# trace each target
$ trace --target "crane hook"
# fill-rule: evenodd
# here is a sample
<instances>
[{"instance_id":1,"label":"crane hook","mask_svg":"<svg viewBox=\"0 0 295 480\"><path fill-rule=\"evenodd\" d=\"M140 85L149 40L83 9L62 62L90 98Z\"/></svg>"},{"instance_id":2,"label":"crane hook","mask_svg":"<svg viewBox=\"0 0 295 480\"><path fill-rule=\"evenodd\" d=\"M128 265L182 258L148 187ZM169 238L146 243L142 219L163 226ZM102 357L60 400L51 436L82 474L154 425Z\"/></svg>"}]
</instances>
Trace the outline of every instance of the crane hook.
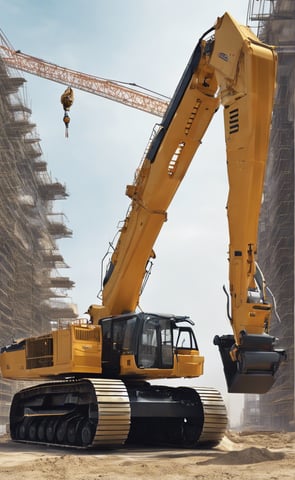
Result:
<instances>
[{"instance_id":1,"label":"crane hook","mask_svg":"<svg viewBox=\"0 0 295 480\"><path fill-rule=\"evenodd\" d=\"M64 110L64 114L63 121L65 124L65 133L66 139L68 136L68 129L70 121L69 112L71 106L72 106L74 99L74 95L72 87L68 87L61 96L61 102L63 106Z\"/></svg>"},{"instance_id":2,"label":"crane hook","mask_svg":"<svg viewBox=\"0 0 295 480\"><path fill-rule=\"evenodd\" d=\"M65 110L64 114L63 121L65 124L65 136L67 139L69 135L68 134L68 129L70 121L70 119L69 114L67 110Z\"/></svg>"}]
</instances>

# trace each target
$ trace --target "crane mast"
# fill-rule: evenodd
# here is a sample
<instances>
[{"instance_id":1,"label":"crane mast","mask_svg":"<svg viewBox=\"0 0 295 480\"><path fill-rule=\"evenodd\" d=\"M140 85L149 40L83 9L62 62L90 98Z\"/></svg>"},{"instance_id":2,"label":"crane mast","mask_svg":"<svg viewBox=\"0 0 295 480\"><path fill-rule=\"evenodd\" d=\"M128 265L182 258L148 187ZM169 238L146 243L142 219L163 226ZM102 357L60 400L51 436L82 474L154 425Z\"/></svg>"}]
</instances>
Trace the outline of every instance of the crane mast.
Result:
<instances>
[{"instance_id":1,"label":"crane mast","mask_svg":"<svg viewBox=\"0 0 295 480\"><path fill-rule=\"evenodd\" d=\"M131 88L118 82L102 78L66 68L22 52L19 50L14 50L0 30L0 48L2 52L2 59L7 66L74 88L109 99L133 108L161 117L165 114L169 101L156 96L141 92L135 88Z\"/></svg>"}]
</instances>

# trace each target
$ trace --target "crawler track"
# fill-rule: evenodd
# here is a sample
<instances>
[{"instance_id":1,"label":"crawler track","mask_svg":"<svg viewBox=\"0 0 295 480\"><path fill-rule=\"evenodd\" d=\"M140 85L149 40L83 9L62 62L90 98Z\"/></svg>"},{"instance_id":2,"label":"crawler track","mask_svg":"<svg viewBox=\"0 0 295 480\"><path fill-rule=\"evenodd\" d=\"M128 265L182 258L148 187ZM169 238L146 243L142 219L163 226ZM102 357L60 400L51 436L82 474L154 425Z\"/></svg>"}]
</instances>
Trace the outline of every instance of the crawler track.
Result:
<instances>
[{"instance_id":1,"label":"crawler track","mask_svg":"<svg viewBox=\"0 0 295 480\"><path fill-rule=\"evenodd\" d=\"M125 383L117 379L101 379L93 378L47 383L23 390L16 394L12 402L10 418L10 429L12 439L17 441L76 448L89 448L118 447L125 444L166 445L193 448L203 444L214 447L223 437L227 424L226 410L221 396L216 390L207 388L170 387L151 385L145 382L131 382Z\"/></svg>"},{"instance_id":2,"label":"crawler track","mask_svg":"<svg viewBox=\"0 0 295 480\"><path fill-rule=\"evenodd\" d=\"M116 446L124 444L128 436L130 425L130 405L127 391L124 383L119 380L99 379L84 380L49 383L21 391L15 396L11 407L10 422L11 437L15 440L25 442L42 443L67 447L78 447L82 448L111 445Z\"/></svg>"},{"instance_id":3,"label":"crawler track","mask_svg":"<svg viewBox=\"0 0 295 480\"><path fill-rule=\"evenodd\" d=\"M215 445L220 442L224 435L228 420L225 406L222 398L220 394L217 390L210 388L204 388L198 387L196 390L201 399L204 415L204 421L202 431L198 441L199 444L207 445L205 444Z\"/></svg>"},{"instance_id":4,"label":"crawler track","mask_svg":"<svg viewBox=\"0 0 295 480\"><path fill-rule=\"evenodd\" d=\"M119 380L92 380L96 395L99 412L97 425L95 435L91 446L121 445L126 442L130 429L131 415L130 404L127 390L123 382Z\"/></svg>"}]
</instances>

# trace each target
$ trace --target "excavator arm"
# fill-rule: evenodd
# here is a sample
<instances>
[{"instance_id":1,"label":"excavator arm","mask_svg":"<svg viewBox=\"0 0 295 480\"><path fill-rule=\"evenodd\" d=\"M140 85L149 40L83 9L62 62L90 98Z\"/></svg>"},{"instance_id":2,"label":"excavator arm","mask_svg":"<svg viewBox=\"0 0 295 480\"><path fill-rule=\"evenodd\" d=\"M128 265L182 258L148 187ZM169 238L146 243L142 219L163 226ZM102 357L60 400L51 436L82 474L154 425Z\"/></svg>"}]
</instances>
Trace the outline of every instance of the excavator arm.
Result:
<instances>
[{"instance_id":1,"label":"excavator arm","mask_svg":"<svg viewBox=\"0 0 295 480\"><path fill-rule=\"evenodd\" d=\"M147 263L152 254L153 245L167 217L167 209L197 150L219 104L223 104L229 187L227 208L230 240L229 251L230 318L233 334L215 337L214 341L219 347L222 358L229 391L236 392L263 392L268 390L274 381L274 375L285 353L274 349L275 339L268 334L272 306L266 301L263 275L256 266L258 221L263 192L264 177L268 151L269 137L275 88L277 57L273 48L260 42L248 28L240 25L227 13L216 23L214 36L206 40L207 32L200 40L189 62L156 135L148 149L133 185L127 187L127 194L132 201L104 279L101 307L93 305L88 309L94 323L99 323L100 318L136 310Z\"/></svg>"},{"instance_id":2,"label":"excavator arm","mask_svg":"<svg viewBox=\"0 0 295 480\"><path fill-rule=\"evenodd\" d=\"M267 302L265 294L265 282L262 273L256 263L259 214L263 195L264 178L268 151L270 128L275 88L277 57L273 48L259 42L254 34L245 27L235 25L230 16L226 15L217 23L214 49L211 59L220 87L221 101L224 107L224 118L229 188L227 208L230 241L229 250L229 277L231 308L230 318L233 334L215 338L215 342L219 347L222 358L229 392L252 392L263 393L269 389L274 381L274 374L285 355L284 351L274 349L275 339L268 334L270 325L271 305ZM230 36L226 35L229 28L232 29Z\"/></svg>"},{"instance_id":3,"label":"excavator arm","mask_svg":"<svg viewBox=\"0 0 295 480\"><path fill-rule=\"evenodd\" d=\"M232 310L231 317L236 342L239 343L240 332L244 330L255 335L268 330L270 305L266 303L263 288L260 292L255 278L256 271L257 236L260 208L262 199L265 169L268 151L270 128L274 96L276 73L276 54L272 48L257 42L257 38L243 27L234 28L229 38L225 33L233 21L226 15L216 28L215 46L210 62L214 66L220 89L221 100L224 107L224 118L229 188L227 208L230 244L229 249L229 278Z\"/></svg>"}]
</instances>

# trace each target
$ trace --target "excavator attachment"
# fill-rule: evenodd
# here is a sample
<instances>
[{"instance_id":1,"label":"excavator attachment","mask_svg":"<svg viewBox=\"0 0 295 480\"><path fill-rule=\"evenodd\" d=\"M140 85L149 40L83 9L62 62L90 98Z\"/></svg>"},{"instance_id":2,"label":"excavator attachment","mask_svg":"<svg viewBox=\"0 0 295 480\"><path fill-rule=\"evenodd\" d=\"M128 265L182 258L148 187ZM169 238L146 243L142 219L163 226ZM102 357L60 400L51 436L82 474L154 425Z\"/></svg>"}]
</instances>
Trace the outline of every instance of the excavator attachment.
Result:
<instances>
[{"instance_id":1,"label":"excavator attachment","mask_svg":"<svg viewBox=\"0 0 295 480\"><path fill-rule=\"evenodd\" d=\"M262 394L268 392L275 381L275 374L280 364L286 357L285 350L274 349L275 338L267 334L258 335L242 332L240 338L240 344L237 346L233 335L214 336L214 344L218 346L222 360L229 394L230 393L245 393ZM236 360L233 362L233 352Z\"/></svg>"}]
</instances>

